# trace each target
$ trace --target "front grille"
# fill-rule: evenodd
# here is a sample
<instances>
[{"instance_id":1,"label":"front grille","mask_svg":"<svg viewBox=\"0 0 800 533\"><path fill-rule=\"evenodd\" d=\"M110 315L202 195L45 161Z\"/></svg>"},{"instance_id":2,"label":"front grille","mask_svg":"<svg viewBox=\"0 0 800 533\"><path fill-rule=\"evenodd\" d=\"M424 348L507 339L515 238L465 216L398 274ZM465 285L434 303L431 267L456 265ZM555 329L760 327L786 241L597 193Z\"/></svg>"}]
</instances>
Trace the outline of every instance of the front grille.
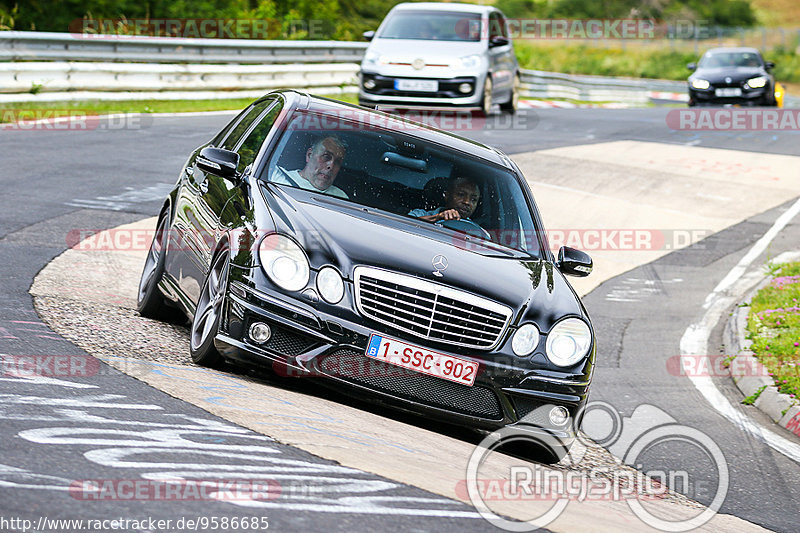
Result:
<instances>
[{"instance_id":1,"label":"front grille","mask_svg":"<svg viewBox=\"0 0 800 533\"><path fill-rule=\"evenodd\" d=\"M355 268L356 302L360 311L364 316L422 338L470 348L489 349L496 345L505 330L511 315L510 309L492 301L458 290L417 278L368 267Z\"/></svg>"},{"instance_id":2,"label":"front grille","mask_svg":"<svg viewBox=\"0 0 800 533\"><path fill-rule=\"evenodd\" d=\"M317 370L326 375L338 377L373 390L404 399L421 403L425 405L476 417L495 420L503 419L502 411L495 393L488 388L477 386L468 386L412 371L369 358L361 353L343 349L330 354L321 360Z\"/></svg>"},{"instance_id":3,"label":"front grille","mask_svg":"<svg viewBox=\"0 0 800 533\"><path fill-rule=\"evenodd\" d=\"M540 426L545 426L552 425L549 421L549 410L552 405L531 399L522 397L514 396L513 401L517 414L519 420L523 420L528 423Z\"/></svg>"}]
</instances>

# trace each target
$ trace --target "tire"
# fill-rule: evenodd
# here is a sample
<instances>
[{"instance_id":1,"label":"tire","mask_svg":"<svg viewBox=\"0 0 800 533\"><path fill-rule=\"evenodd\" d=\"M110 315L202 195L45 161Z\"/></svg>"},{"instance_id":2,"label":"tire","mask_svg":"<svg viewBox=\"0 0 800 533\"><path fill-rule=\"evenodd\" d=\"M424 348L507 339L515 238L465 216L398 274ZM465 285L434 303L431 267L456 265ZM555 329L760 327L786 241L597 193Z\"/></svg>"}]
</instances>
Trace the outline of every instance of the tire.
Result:
<instances>
[{"instance_id":1,"label":"tire","mask_svg":"<svg viewBox=\"0 0 800 533\"><path fill-rule=\"evenodd\" d=\"M220 320L227 284L230 258L227 248L223 248L216 255L205 279L190 328L190 352L192 360L199 365L213 368L221 365L224 360L214 346L214 339L219 329Z\"/></svg>"},{"instance_id":2,"label":"tire","mask_svg":"<svg viewBox=\"0 0 800 533\"><path fill-rule=\"evenodd\" d=\"M137 310L141 316L154 319L168 319L176 310L168 306L158 287L163 274L166 257L166 246L169 224L169 214L164 214L157 226L145 263L140 280L137 301Z\"/></svg>"},{"instance_id":3,"label":"tire","mask_svg":"<svg viewBox=\"0 0 800 533\"><path fill-rule=\"evenodd\" d=\"M483 94L480 105L483 115L487 117L490 116L492 107L492 86L491 73L487 73L486 79L483 90Z\"/></svg>"},{"instance_id":4,"label":"tire","mask_svg":"<svg viewBox=\"0 0 800 533\"><path fill-rule=\"evenodd\" d=\"M504 103L500 104L501 110L510 114L515 114L518 109L519 99L519 90L521 82L520 79L519 74L516 73L511 95L508 101Z\"/></svg>"}]
</instances>

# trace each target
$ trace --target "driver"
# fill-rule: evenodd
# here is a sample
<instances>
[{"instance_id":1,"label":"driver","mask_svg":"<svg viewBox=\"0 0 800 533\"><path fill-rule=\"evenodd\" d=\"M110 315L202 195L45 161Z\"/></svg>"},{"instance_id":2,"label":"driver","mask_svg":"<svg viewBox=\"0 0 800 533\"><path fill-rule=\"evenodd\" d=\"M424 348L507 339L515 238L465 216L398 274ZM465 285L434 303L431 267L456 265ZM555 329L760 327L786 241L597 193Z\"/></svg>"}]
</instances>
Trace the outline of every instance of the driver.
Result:
<instances>
[{"instance_id":1,"label":"driver","mask_svg":"<svg viewBox=\"0 0 800 533\"><path fill-rule=\"evenodd\" d=\"M450 181L444 196L444 206L433 210L415 209L409 212L409 216L416 217L427 222L435 223L441 221L463 219L472 222L469 218L476 210L480 197L480 191L478 186L472 179L464 177L458 177Z\"/></svg>"}]
</instances>

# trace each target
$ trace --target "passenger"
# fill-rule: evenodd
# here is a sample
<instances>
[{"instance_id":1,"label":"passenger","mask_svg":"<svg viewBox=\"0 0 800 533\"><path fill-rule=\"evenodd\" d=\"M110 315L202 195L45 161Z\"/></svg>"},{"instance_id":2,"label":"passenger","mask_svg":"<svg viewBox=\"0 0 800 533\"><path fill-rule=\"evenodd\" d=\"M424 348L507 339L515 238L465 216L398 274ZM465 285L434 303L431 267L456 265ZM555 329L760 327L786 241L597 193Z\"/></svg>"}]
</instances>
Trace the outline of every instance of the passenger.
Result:
<instances>
[{"instance_id":1,"label":"passenger","mask_svg":"<svg viewBox=\"0 0 800 533\"><path fill-rule=\"evenodd\" d=\"M427 222L435 223L444 220L456 220L463 219L472 222L469 218L476 210L480 197L480 190L477 184L470 178L459 177L450 181L448 188L444 195L444 206L433 210L415 209L409 212L409 216L416 217Z\"/></svg>"},{"instance_id":2,"label":"passenger","mask_svg":"<svg viewBox=\"0 0 800 533\"><path fill-rule=\"evenodd\" d=\"M339 188L333 185L346 154L346 144L335 136L328 136L319 140L306 150L306 163L302 169L289 171L279 166L274 171L270 181L326 194L345 199L349 198L347 194Z\"/></svg>"}]
</instances>

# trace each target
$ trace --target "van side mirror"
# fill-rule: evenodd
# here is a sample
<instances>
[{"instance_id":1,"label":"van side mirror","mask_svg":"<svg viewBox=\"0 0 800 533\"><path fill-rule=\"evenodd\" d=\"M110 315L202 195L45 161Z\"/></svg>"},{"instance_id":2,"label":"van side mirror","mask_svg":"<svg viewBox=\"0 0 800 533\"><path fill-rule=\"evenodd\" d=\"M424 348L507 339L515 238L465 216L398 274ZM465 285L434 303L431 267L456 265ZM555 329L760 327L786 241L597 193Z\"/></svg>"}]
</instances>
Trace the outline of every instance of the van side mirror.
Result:
<instances>
[{"instance_id":1,"label":"van side mirror","mask_svg":"<svg viewBox=\"0 0 800 533\"><path fill-rule=\"evenodd\" d=\"M371 31L366 31L362 33L363 38L367 41L371 41L374 37L376 32L369 30Z\"/></svg>"},{"instance_id":2,"label":"van side mirror","mask_svg":"<svg viewBox=\"0 0 800 533\"><path fill-rule=\"evenodd\" d=\"M490 38L489 43L489 47L491 48L508 45L511 42L509 38L502 36L495 36Z\"/></svg>"},{"instance_id":3,"label":"van side mirror","mask_svg":"<svg viewBox=\"0 0 800 533\"><path fill-rule=\"evenodd\" d=\"M775 63L772 61L766 61L765 64L765 69L770 70L774 68L775 68Z\"/></svg>"},{"instance_id":4,"label":"van side mirror","mask_svg":"<svg viewBox=\"0 0 800 533\"><path fill-rule=\"evenodd\" d=\"M696 70L697 66L696 63L692 62L687 64L687 69L691 71L692 71Z\"/></svg>"}]
</instances>

